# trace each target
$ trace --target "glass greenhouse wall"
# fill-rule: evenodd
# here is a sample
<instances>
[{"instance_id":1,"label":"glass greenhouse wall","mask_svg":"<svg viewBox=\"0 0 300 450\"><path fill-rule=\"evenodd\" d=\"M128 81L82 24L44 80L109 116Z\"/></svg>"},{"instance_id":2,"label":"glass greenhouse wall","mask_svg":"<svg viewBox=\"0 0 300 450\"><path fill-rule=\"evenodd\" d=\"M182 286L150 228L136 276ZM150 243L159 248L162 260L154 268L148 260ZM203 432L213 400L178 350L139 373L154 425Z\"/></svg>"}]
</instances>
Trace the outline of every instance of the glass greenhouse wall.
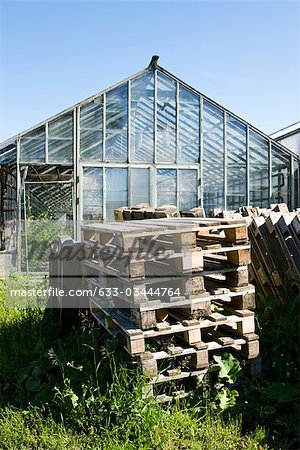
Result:
<instances>
[{"instance_id":1,"label":"glass greenhouse wall","mask_svg":"<svg viewBox=\"0 0 300 450\"><path fill-rule=\"evenodd\" d=\"M146 202L154 206L169 204L177 205L179 209L187 209L200 205L208 211L214 208L235 209L243 205L266 207L271 203L285 202L291 207L297 206L294 200L300 197L297 172L299 165L298 157L286 148L180 80L159 66L146 69L124 81L86 100L0 145L1 189L4 190L4 172L15 179L14 217L22 220L30 214L37 217L45 212L58 220L74 220L74 237L80 238L80 223L84 220L98 221L113 220L113 209L123 206ZM1 210L1 225L4 229L8 220L12 220L13 207Z\"/></svg>"}]
</instances>

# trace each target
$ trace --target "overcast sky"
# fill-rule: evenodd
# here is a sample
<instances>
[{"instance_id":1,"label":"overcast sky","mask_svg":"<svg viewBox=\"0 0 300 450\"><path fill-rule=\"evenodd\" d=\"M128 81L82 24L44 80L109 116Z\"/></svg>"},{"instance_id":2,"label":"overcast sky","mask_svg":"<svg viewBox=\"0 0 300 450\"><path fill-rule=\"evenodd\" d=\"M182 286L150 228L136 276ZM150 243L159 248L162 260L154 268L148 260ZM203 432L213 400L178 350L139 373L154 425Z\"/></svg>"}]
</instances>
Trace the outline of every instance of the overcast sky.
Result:
<instances>
[{"instance_id":1,"label":"overcast sky","mask_svg":"<svg viewBox=\"0 0 300 450\"><path fill-rule=\"evenodd\" d=\"M211 2L197 1L192 2L170 1L135 2L71 1L0 1L0 141L5 139L32 126L83 99L146 67L154 53L160 55L159 64L174 74L265 132L269 133L300 120L300 30L300 2L258 1Z\"/></svg>"}]
</instances>

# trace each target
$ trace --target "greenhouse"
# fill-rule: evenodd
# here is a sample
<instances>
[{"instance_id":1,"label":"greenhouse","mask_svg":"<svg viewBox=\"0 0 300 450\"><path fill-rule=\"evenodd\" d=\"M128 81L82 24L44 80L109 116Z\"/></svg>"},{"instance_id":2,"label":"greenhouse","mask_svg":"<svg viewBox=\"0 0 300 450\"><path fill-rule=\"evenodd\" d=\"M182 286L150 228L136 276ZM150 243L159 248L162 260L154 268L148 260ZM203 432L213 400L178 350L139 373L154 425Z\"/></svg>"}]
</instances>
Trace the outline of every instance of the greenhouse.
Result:
<instances>
[{"instance_id":1,"label":"greenhouse","mask_svg":"<svg viewBox=\"0 0 300 450\"><path fill-rule=\"evenodd\" d=\"M214 208L235 209L243 205L266 207L271 203L285 202L291 207L299 206L298 157L285 147L179 79L157 64L158 57L154 57L147 68L123 81L77 104L0 144L0 176L1 238L2 250L10 250L17 245L19 232L16 223L24 223L33 217L37 219L47 217L71 224L73 237L79 239L81 221L112 221L114 208L146 202L154 206L169 204L176 205L181 210L201 205L208 211Z\"/></svg>"}]
</instances>

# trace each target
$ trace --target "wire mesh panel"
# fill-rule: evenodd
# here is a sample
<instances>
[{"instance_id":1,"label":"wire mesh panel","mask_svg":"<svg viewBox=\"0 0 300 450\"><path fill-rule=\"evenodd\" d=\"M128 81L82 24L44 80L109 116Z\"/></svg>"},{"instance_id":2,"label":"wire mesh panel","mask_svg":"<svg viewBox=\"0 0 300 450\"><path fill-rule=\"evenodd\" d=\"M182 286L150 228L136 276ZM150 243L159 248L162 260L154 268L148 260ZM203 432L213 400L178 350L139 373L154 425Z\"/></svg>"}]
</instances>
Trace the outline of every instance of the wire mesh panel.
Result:
<instances>
[{"instance_id":1,"label":"wire mesh panel","mask_svg":"<svg viewBox=\"0 0 300 450\"><path fill-rule=\"evenodd\" d=\"M51 242L61 236L66 235L73 236L73 187L72 183L25 183L23 194L23 203L22 207L23 217L21 233L21 267L22 271L37 272L42 272L47 271L49 266L48 261Z\"/></svg>"}]
</instances>

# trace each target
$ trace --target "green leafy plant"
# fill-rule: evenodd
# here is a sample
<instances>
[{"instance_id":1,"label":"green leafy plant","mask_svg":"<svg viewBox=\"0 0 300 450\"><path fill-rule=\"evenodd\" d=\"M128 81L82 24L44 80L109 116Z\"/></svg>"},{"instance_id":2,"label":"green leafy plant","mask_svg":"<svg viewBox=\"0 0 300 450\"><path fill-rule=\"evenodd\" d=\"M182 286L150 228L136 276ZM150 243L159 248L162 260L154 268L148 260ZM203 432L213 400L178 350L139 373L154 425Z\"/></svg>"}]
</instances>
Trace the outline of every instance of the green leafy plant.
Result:
<instances>
[{"instance_id":1,"label":"green leafy plant","mask_svg":"<svg viewBox=\"0 0 300 450\"><path fill-rule=\"evenodd\" d=\"M235 358L229 353L225 353L221 355L214 355L213 357L216 364L215 364L218 370L218 379L212 391L213 393L213 408L218 410L224 411L235 406L239 394L237 390L231 388L230 386L234 384L243 373L239 361ZM229 386L224 385L225 382Z\"/></svg>"},{"instance_id":2,"label":"green leafy plant","mask_svg":"<svg viewBox=\"0 0 300 450\"><path fill-rule=\"evenodd\" d=\"M221 409L223 411L231 407L235 406L238 395L238 391L231 389L227 387L222 387L217 393L215 397L215 405Z\"/></svg>"},{"instance_id":3,"label":"green leafy plant","mask_svg":"<svg viewBox=\"0 0 300 450\"><path fill-rule=\"evenodd\" d=\"M22 241L22 270L26 270L28 265L29 271L37 271L39 272L47 270L50 251L50 244L60 236L67 235L72 235L73 232L71 228L52 217L50 213L43 213L38 215L28 217L26 225L26 229L22 230L21 237Z\"/></svg>"},{"instance_id":4,"label":"green leafy plant","mask_svg":"<svg viewBox=\"0 0 300 450\"><path fill-rule=\"evenodd\" d=\"M216 363L219 370L218 372L218 376L220 379L224 379L230 384L234 384L241 375L243 371L242 371L239 361L235 358L229 353L225 353L222 355L214 355L213 358Z\"/></svg>"}]
</instances>

